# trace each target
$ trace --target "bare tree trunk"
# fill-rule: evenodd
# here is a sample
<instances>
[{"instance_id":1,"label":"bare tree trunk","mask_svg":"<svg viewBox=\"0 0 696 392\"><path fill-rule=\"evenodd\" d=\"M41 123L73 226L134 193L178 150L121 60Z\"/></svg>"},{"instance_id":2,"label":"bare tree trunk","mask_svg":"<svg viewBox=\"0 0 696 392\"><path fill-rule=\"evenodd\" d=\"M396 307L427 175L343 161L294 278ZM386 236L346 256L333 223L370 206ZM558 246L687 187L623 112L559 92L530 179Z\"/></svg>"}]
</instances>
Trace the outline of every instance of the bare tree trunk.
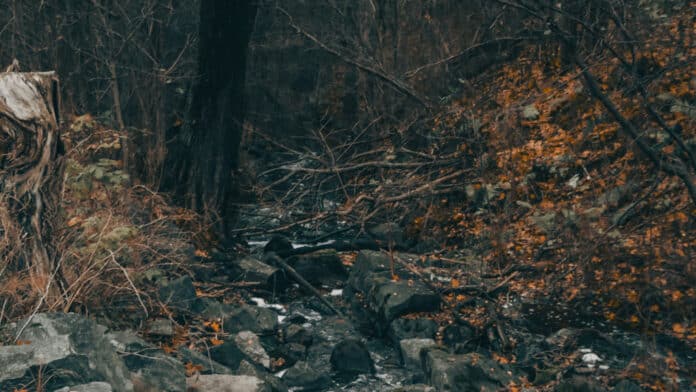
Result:
<instances>
[{"instance_id":1,"label":"bare tree trunk","mask_svg":"<svg viewBox=\"0 0 696 392\"><path fill-rule=\"evenodd\" d=\"M0 276L6 268L27 268L33 278L43 281L54 276L54 263L59 256L52 243L52 232L59 219L57 209L62 181L62 146L59 136L59 83L55 72L29 73L7 72L0 74Z\"/></svg>"}]
</instances>

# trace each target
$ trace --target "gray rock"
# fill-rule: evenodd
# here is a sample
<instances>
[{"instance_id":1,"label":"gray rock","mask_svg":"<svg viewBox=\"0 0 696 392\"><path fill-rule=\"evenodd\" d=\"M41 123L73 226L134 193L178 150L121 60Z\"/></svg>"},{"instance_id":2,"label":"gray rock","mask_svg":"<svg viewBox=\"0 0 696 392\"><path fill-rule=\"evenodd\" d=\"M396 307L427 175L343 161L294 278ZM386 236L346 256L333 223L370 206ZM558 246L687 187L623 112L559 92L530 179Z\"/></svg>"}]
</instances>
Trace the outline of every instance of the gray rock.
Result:
<instances>
[{"instance_id":1,"label":"gray rock","mask_svg":"<svg viewBox=\"0 0 696 392\"><path fill-rule=\"evenodd\" d=\"M361 292L366 296L370 309L378 315L383 325L387 325L396 318L402 315L410 313L435 311L439 309L440 301L440 296L435 293L419 281L415 281L411 284L404 280L395 282L391 280L390 261L387 255L381 252L363 251L358 254L348 281L351 287Z\"/></svg>"},{"instance_id":2,"label":"gray rock","mask_svg":"<svg viewBox=\"0 0 696 392\"><path fill-rule=\"evenodd\" d=\"M287 282L283 273L277 268L271 266L257 259L250 257L246 257L232 262L232 270L231 277L235 280L241 280L247 282L256 282L258 287L269 288L276 288L286 286Z\"/></svg>"},{"instance_id":3,"label":"gray rock","mask_svg":"<svg viewBox=\"0 0 696 392\"><path fill-rule=\"evenodd\" d=\"M367 230L370 235L377 241L382 242L385 246L394 245L402 245L404 242L404 233L402 228L398 224L394 223L383 223L372 227Z\"/></svg>"},{"instance_id":4,"label":"gray rock","mask_svg":"<svg viewBox=\"0 0 696 392\"><path fill-rule=\"evenodd\" d=\"M289 262L298 273L311 283L317 285L322 284L333 285L336 281L344 282L349 275L337 252L332 249L327 249L291 258Z\"/></svg>"},{"instance_id":5,"label":"gray rock","mask_svg":"<svg viewBox=\"0 0 696 392\"><path fill-rule=\"evenodd\" d=\"M375 371L374 363L369 352L363 343L357 340L351 339L347 339L338 343L334 348L331 354L330 361L333 369L339 373L348 375L367 374L373 374Z\"/></svg>"},{"instance_id":6,"label":"gray rock","mask_svg":"<svg viewBox=\"0 0 696 392\"><path fill-rule=\"evenodd\" d=\"M306 346L298 343L288 343L279 347L279 351L282 357L285 358L287 363L291 365L306 358L307 351Z\"/></svg>"},{"instance_id":7,"label":"gray rock","mask_svg":"<svg viewBox=\"0 0 696 392\"><path fill-rule=\"evenodd\" d=\"M435 388L431 386L423 384L413 384L415 385L411 385L400 387L390 390L390 392L436 392Z\"/></svg>"},{"instance_id":8,"label":"gray rock","mask_svg":"<svg viewBox=\"0 0 696 392\"><path fill-rule=\"evenodd\" d=\"M242 331L251 331L258 334L270 334L274 333L278 325L278 321L277 314L272 310L255 306L223 304L216 301L208 304L207 308L200 314L207 319L222 319L225 332L232 333L236 333Z\"/></svg>"},{"instance_id":9,"label":"gray rock","mask_svg":"<svg viewBox=\"0 0 696 392\"><path fill-rule=\"evenodd\" d=\"M234 341L227 340L223 344L210 348L210 357L217 362L232 369L237 369L240 365L242 361L248 359L245 354Z\"/></svg>"},{"instance_id":10,"label":"gray rock","mask_svg":"<svg viewBox=\"0 0 696 392\"><path fill-rule=\"evenodd\" d=\"M561 381L554 389L555 392L603 392L608 390L598 385L593 381L589 379L582 377L576 376L570 379Z\"/></svg>"},{"instance_id":11,"label":"gray rock","mask_svg":"<svg viewBox=\"0 0 696 392\"><path fill-rule=\"evenodd\" d=\"M506 368L491 359L476 353L472 353L461 355L453 355L441 350L428 350L424 355L424 368L427 380L439 391L480 391L484 392L497 391L505 388L511 380Z\"/></svg>"},{"instance_id":12,"label":"gray rock","mask_svg":"<svg viewBox=\"0 0 696 392\"><path fill-rule=\"evenodd\" d=\"M437 343L432 339L407 339L401 340L399 346L403 365L408 368L415 369L421 369L421 353L423 349L437 347Z\"/></svg>"},{"instance_id":13,"label":"gray rock","mask_svg":"<svg viewBox=\"0 0 696 392\"><path fill-rule=\"evenodd\" d=\"M639 385L634 382L630 380L625 379L616 384L613 390L613 392L642 392L643 390Z\"/></svg>"},{"instance_id":14,"label":"gray rock","mask_svg":"<svg viewBox=\"0 0 696 392\"><path fill-rule=\"evenodd\" d=\"M182 363L195 365L200 367L199 374L233 374L232 370L215 361L207 355L181 346L177 351L177 357Z\"/></svg>"},{"instance_id":15,"label":"gray rock","mask_svg":"<svg viewBox=\"0 0 696 392\"><path fill-rule=\"evenodd\" d=\"M283 381L290 387L301 387L303 391L311 391L322 390L326 388L330 385L330 378L324 373L318 371L305 362L300 361L287 370L283 377Z\"/></svg>"},{"instance_id":16,"label":"gray rock","mask_svg":"<svg viewBox=\"0 0 696 392\"><path fill-rule=\"evenodd\" d=\"M539 118L540 114L539 109L538 111L537 107L533 104L526 106L523 108L522 115L525 120L535 120Z\"/></svg>"},{"instance_id":17,"label":"gray rock","mask_svg":"<svg viewBox=\"0 0 696 392\"><path fill-rule=\"evenodd\" d=\"M394 346L397 346L401 340L415 338L430 339L434 338L438 328L437 322L427 318L409 319L396 319L391 322L388 331L388 335L391 339Z\"/></svg>"},{"instance_id":18,"label":"gray rock","mask_svg":"<svg viewBox=\"0 0 696 392\"><path fill-rule=\"evenodd\" d=\"M132 332L128 331L119 331L106 335L113 346L120 354L131 374L133 382L142 388L149 388L153 390L173 392L184 392L186 375L183 363L158 348L143 340Z\"/></svg>"},{"instance_id":19,"label":"gray rock","mask_svg":"<svg viewBox=\"0 0 696 392\"><path fill-rule=\"evenodd\" d=\"M191 377L186 380L187 392L272 392L271 388L261 379L253 376L241 375L200 375Z\"/></svg>"},{"instance_id":20,"label":"gray rock","mask_svg":"<svg viewBox=\"0 0 696 392\"><path fill-rule=\"evenodd\" d=\"M297 343L301 344L305 346L310 346L314 340L312 333L305 328L300 325L296 324L289 324L283 329L284 341L288 343Z\"/></svg>"},{"instance_id":21,"label":"gray rock","mask_svg":"<svg viewBox=\"0 0 696 392\"><path fill-rule=\"evenodd\" d=\"M150 335L163 336L169 337L174 335L174 326L172 320L161 318L149 321L147 328Z\"/></svg>"},{"instance_id":22,"label":"gray rock","mask_svg":"<svg viewBox=\"0 0 696 392\"><path fill-rule=\"evenodd\" d=\"M45 379L45 390L54 390L68 386L100 381L110 384L115 392L132 391L133 387L128 369L104 335L106 328L97 324L93 321L75 314L40 313L35 315L19 337L23 341L29 343L21 345L0 347L0 391L19 389L37 379L39 372L54 375ZM18 329L25 325L26 320L18 322Z\"/></svg>"},{"instance_id":23,"label":"gray rock","mask_svg":"<svg viewBox=\"0 0 696 392\"><path fill-rule=\"evenodd\" d=\"M53 391L56 392L112 392L113 390L110 384L103 382L91 382L91 383L72 386L70 387L66 387Z\"/></svg>"},{"instance_id":24,"label":"gray rock","mask_svg":"<svg viewBox=\"0 0 696 392\"><path fill-rule=\"evenodd\" d=\"M239 375L243 375L252 376L260 379L264 381L270 388L272 392L288 392L288 388L284 381L277 377L273 375L268 373L257 365L255 365L244 359L240 364L236 372Z\"/></svg>"},{"instance_id":25,"label":"gray rock","mask_svg":"<svg viewBox=\"0 0 696 392\"><path fill-rule=\"evenodd\" d=\"M258 336L252 332L248 331L241 331L234 337L234 341L242 352L250 359L256 363L261 365L266 368L270 368L270 358L261 344Z\"/></svg>"},{"instance_id":26,"label":"gray rock","mask_svg":"<svg viewBox=\"0 0 696 392\"><path fill-rule=\"evenodd\" d=\"M184 276L175 280L167 282L162 282L159 289L159 295L160 299L164 304L173 309L194 312L198 311L198 303L195 288L191 279L189 276Z\"/></svg>"}]
</instances>

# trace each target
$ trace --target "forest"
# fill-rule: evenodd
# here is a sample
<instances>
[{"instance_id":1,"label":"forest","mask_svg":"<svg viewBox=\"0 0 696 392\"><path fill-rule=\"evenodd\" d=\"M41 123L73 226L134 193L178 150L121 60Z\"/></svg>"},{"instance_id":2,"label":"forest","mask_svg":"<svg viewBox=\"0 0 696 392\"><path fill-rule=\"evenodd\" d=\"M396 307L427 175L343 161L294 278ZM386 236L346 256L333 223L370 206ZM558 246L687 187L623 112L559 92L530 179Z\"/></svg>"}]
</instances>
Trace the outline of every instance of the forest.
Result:
<instances>
[{"instance_id":1,"label":"forest","mask_svg":"<svg viewBox=\"0 0 696 392\"><path fill-rule=\"evenodd\" d=\"M0 392L286 392L290 391L491 392L695 391L696 379L696 1L687 0L0 0Z\"/></svg>"}]
</instances>

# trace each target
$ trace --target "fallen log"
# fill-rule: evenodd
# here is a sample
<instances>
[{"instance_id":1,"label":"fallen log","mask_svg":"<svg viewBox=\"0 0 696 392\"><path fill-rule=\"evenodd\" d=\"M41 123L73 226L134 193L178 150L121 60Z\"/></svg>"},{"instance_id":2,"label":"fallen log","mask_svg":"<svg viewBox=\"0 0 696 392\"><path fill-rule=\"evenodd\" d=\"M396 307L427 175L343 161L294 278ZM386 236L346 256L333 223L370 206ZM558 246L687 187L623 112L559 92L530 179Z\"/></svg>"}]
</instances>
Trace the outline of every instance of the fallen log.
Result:
<instances>
[{"instance_id":1,"label":"fallen log","mask_svg":"<svg viewBox=\"0 0 696 392\"><path fill-rule=\"evenodd\" d=\"M8 269L27 269L36 282L43 282L56 276L56 265L59 255L53 243L52 235L60 220L58 209L63 169L63 148L60 138L59 129L60 117L59 81L55 72L1 72L0 77L0 276Z\"/></svg>"}]
</instances>

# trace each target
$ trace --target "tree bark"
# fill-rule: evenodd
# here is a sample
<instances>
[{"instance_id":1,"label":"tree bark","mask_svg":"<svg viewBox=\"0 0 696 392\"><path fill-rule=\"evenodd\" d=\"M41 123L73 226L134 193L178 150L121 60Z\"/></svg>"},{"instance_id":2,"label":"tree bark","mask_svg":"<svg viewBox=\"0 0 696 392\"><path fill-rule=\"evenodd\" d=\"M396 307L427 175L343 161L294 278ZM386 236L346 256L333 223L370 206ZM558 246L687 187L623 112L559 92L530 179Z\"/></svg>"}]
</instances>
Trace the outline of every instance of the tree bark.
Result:
<instances>
[{"instance_id":1,"label":"tree bark","mask_svg":"<svg viewBox=\"0 0 696 392\"><path fill-rule=\"evenodd\" d=\"M59 219L57 211L62 180L62 146L59 135L59 83L55 72L30 73L6 72L0 74L0 273L14 264L15 269L28 267L33 277L49 278L54 275L54 263L59 257L52 241L52 232Z\"/></svg>"},{"instance_id":2,"label":"tree bark","mask_svg":"<svg viewBox=\"0 0 696 392\"><path fill-rule=\"evenodd\" d=\"M252 31L257 8L255 0L202 0L200 11L199 52L198 58L200 77L194 90L188 119L170 146L165 170L169 172L163 187L172 191L190 207L218 218L223 234L225 230L225 222L234 216L233 204L238 193L235 173L239 163L239 147L245 110L244 93L247 48Z\"/></svg>"}]
</instances>

